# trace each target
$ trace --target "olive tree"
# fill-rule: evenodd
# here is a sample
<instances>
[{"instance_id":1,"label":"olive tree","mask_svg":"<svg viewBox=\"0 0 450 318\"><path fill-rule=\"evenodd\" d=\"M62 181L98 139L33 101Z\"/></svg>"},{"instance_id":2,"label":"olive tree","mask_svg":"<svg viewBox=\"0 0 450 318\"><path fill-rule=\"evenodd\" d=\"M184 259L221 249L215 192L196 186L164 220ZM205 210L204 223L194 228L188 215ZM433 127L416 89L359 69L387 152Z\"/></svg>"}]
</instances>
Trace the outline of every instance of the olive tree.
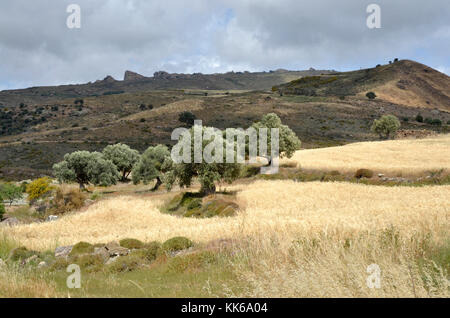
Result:
<instances>
[{"instance_id":1,"label":"olive tree","mask_svg":"<svg viewBox=\"0 0 450 318\"><path fill-rule=\"evenodd\" d=\"M91 183L95 185L106 186L116 184L119 178L119 173L116 167L112 161L105 158L102 153L97 152L78 151L64 155L64 160L54 165L53 170L54 175L58 180L60 182L77 182L80 186L82 190L87 184Z\"/></svg>"},{"instance_id":2,"label":"olive tree","mask_svg":"<svg viewBox=\"0 0 450 318\"><path fill-rule=\"evenodd\" d=\"M235 157L233 162L226 162L226 154L227 142L220 131L215 134L210 134L214 129L210 127L193 126L186 134L182 135L175 148L175 153L182 149L183 153L188 150L188 154L183 162L174 162L172 170L166 175L165 182L169 190L176 181L180 187L190 187L194 178L197 177L201 187L200 192L205 195L217 192L215 182L224 182L231 183L240 176L242 164L238 162L236 152L234 152ZM202 157L200 161L196 157L197 150L194 140L195 129L200 130L201 135L204 136L199 144ZM205 160L204 153L208 153L210 157L214 157L216 160Z\"/></svg>"},{"instance_id":3,"label":"olive tree","mask_svg":"<svg viewBox=\"0 0 450 318\"><path fill-rule=\"evenodd\" d=\"M166 146L162 145L158 145L154 147L150 147L143 153L138 162L134 167L132 171L132 179L134 184L137 184L142 181L145 185L152 181L156 179L156 184L152 190L156 191L163 182L165 174L170 173L172 166L172 160L170 156L170 151Z\"/></svg>"},{"instance_id":4,"label":"olive tree","mask_svg":"<svg viewBox=\"0 0 450 318\"><path fill-rule=\"evenodd\" d=\"M280 157L283 158L284 157L291 158L295 152L300 149L301 142L294 132L286 125L282 124L281 119L274 113L271 113L264 115L260 121L253 124L252 127L258 131L262 128L268 128L267 141L267 154L266 156L269 161L269 166L273 158L272 157L271 141L272 135L271 137L270 129L276 128L279 129L279 146L278 152ZM258 139L258 148L259 146L259 137Z\"/></svg>"},{"instance_id":5,"label":"olive tree","mask_svg":"<svg viewBox=\"0 0 450 318\"><path fill-rule=\"evenodd\" d=\"M121 181L125 182L132 170L134 165L139 161L139 152L131 148L125 144L119 143L114 145L110 145L104 148L102 153L105 159L112 161L117 168L121 175Z\"/></svg>"},{"instance_id":6,"label":"olive tree","mask_svg":"<svg viewBox=\"0 0 450 318\"><path fill-rule=\"evenodd\" d=\"M384 115L379 119L375 119L373 123L371 128L372 132L373 132L379 135L380 139L389 139L390 136L395 134L397 131L401 126L401 124L397 117L393 115Z\"/></svg>"},{"instance_id":7,"label":"olive tree","mask_svg":"<svg viewBox=\"0 0 450 318\"><path fill-rule=\"evenodd\" d=\"M3 184L0 184L0 196L2 196L4 200L8 201L10 206L11 206L14 201L22 199L23 195L21 187L15 185L11 183L7 183Z\"/></svg>"}]
</instances>

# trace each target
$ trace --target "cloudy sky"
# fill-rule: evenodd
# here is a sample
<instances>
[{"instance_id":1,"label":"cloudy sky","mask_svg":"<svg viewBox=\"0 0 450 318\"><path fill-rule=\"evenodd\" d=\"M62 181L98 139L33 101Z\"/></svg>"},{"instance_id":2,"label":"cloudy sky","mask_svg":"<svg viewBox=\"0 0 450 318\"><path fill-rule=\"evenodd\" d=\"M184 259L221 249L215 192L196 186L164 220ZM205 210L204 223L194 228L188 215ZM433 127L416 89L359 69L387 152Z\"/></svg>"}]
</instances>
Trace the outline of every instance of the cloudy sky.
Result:
<instances>
[{"instance_id":1,"label":"cloudy sky","mask_svg":"<svg viewBox=\"0 0 450 318\"><path fill-rule=\"evenodd\" d=\"M282 68L297 70L309 68L347 70L369 67L391 60L396 57L416 60L450 75L450 0L314 0L157 0L2 0L0 4L0 89L20 88L34 86L90 82L110 75L121 80L125 70L132 70L148 76L159 70L183 73L201 72L208 73L249 70L258 71ZM381 11L381 29L369 29L366 24L368 14L365 9L372 3L380 4ZM78 4L81 9L81 29L68 29L66 22L69 15L66 11L68 4Z\"/></svg>"}]
</instances>

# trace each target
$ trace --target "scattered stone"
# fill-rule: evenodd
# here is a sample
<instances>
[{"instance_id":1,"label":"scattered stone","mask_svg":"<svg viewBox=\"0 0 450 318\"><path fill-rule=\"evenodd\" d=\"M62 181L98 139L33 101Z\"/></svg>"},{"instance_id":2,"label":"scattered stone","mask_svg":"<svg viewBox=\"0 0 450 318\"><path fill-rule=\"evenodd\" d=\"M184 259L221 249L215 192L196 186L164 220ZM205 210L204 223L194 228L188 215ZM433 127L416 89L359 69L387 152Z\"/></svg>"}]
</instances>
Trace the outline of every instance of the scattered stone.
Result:
<instances>
[{"instance_id":1,"label":"scattered stone","mask_svg":"<svg viewBox=\"0 0 450 318\"><path fill-rule=\"evenodd\" d=\"M60 246L62 247L57 247L55 250L55 257L58 258L67 258L70 253L72 250L73 246Z\"/></svg>"},{"instance_id":2,"label":"scattered stone","mask_svg":"<svg viewBox=\"0 0 450 318\"><path fill-rule=\"evenodd\" d=\"M110 258L110 254L106 247L98 247L94 249L94 251L93 255L98 255L102 258L104 263L108 261Z\"/></svg>"},{"instance_id":3,"label":"scattered stone","mask_svg":"<svg viewBox=\"0 0 450 318\"><path fill-rule=\"evenodd\" d=\"M108 251L110 257L119 256L124 256L128 255L129 251L127 248L122 247L118 246L119 247L112 247L108 249L107 248L107 253Z\"/></svg>"},{"instance_id":4,"label":"scattered stone","mask_svg":"<svg viewBox=\"0 0 450 318\"><path fill-rule=\"evenodd\" d=\"M15 226L20 224L20 222L17 218L13 217L9 217L11 218L8 218L4 220L0 223L1 225L10 226Z\"/></svg>"},{"instance_id":5,"label":"scattered stone","mask_svg":"<svg viewBox=\"0 0 450 318\"><path fill-rule=\"evenodd\" d=\"M44 261L40 262L37 266L38 270L39 269L43 268L47 266L47 263Z\"/></svg>"},{"instance_id":6,"label":"scattered stone","mask_svg":"<svg viewBox=\"0 0 450 318\"><path fill-rule=\"evenodd\" d=\"M46 220L47 222L54 221L58 219L58 216L54 215L49 215Z\"/></svg>"},{"instance_id":7,"label":"scattered stone","mask_svg":"<svg viewBox=\"0 0 450 318\"><path fill-rule=\"evenodd\" d=\"M105 264L108 265L113 263L121 256L114 256L116 257L112 257L107 260Z\"/></svg>"},{"instance_id":8,"label":"scattered stone","mask_svg":"<svg viewBox=\"0 0 450 318\"><path fill-rule=\"evenodd\" d=\"M379 173L378 176L380 178L384 177L385 175L381 173Z\"/></svg>"}]
</instances>

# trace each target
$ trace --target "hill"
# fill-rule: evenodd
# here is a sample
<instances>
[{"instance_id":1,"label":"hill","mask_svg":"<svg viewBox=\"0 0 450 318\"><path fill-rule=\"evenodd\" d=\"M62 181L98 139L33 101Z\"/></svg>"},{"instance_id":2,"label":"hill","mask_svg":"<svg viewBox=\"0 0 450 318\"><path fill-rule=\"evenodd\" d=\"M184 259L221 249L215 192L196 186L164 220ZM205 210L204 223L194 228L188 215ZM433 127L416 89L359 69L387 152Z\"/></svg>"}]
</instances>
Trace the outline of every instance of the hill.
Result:
<instances>
[{"instance_id":1,"label":"hill","mask_svg":"<svg viewBox=\"0 0 450 318\"><path fill-rule=\"evenodd\" d=\"M357 141L377 140L377 136L371 133L370 127L374 119L386 114L393 114L401 120L403 135L423 135L448 131L450 113L447 109L448 101L447 76L415 62L402 61L368 70L314 76L326 79L326 83L320 80L314 96L298 95L292 85L300 86L311 80L310 74L288 84L278 86L285 92L283 96L270 90L239 90L165 89L143 90L149 82L162 83L167 86L196 81L191 79L163 79L167 74L156 74L157 79L148 79L128 71L123 82L110 79L84 86L99 92L99 86L106 91L108 85L121 85L129 91L70 97L63 95L42 96L30 93L41 89L48 92L50 88L35 88L0 93L15 97L14 106L0 107L0 178L15 180L51 174L51 167L67 153L78 150L100 150L109 144L123 142L140 151L159 143L172 145L171 133L174 129L183 125L178 119L181 112L190 111L206 125L219 128L238 127L246 128L263 115L274 111L301 138L303 147L312 148L340 145ZM265 86L263 78L272 80L276 77L280 79L299 75L294 72L279 70L272 73L254 73L210 75L219 82L226 83L216 79L231 76L241 79L252 78L257 82L251 85ZM443 106L434 107L438 97L418 106L411 105L405 94L412 94L416 101L427 98L426 91L417 86L418 78L424 81L423 87L430 87L441 93L432 95L441 97ZM392 88L393 77L405 79L414 84L408 89ZM442 125L433 125L430 121L419 123L414 119L419 113L426 119L438 119ZM372 89L380 97L369 101L364 93ZM390 86L394 92L386 99L383 94ZM69 87L63 86L54 89L62 91ZM342 86L348 95L342 95ZM26 99L32 102L19 102Z\"/></svg>"},{"instance_id":2,"label":"hill","mask_svg":"<svg viewBox=\"0 0 450 318\"><path fill-rule=\"evenodd\" d=\"M372 68L357 71L338 73L318 76L304 77L275 87L272 89L281 91L287 94L311 96L340 96L359 95L364 96L367 92L372 91L381 99L392 103L410 106L429 108L434 108L446 111L450 111L450 77L431 68L422 64L413 61L405 60L401 60L387 65L382 65Z\"/></svg>"}]
</instances>

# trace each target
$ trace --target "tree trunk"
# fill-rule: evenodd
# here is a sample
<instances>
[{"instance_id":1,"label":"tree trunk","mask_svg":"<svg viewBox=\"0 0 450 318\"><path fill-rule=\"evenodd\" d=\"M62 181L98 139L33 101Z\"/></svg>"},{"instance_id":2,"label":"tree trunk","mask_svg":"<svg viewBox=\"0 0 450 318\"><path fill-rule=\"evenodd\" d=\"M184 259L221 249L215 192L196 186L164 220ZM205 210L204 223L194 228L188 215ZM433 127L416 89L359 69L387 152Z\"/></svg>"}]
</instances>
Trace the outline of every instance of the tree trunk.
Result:
<instances>
[{"instance_id":1,"label":"tree trunk","mask_svg":"<svg viewBox=\"0 0 450 318\"><path fill-rule=\"evenodd\" d=\"M81 191L85 190L85 186L84 183L79 183L79 187L80 191Z\"/></svg>"},{"instance_id":2,"label":"tree trunk","mask_svg":"<svg viewBox=\"0 0 450 318\"><path fill-rule=\"evenodd\" d=\"M208 188L202 187L200 191L200 193L204 195L208 195L215 194L216 192L216 187L214 184Z\"/></svg>"},{"instance_id":3,"label":"tree trunk","mask_svg":"<svg viewBox=\"0 0 450 318\"><path fill-rule=\"evenodd\" d=\"M162 184L162 182L160 178L158 177L156 177L156 183L152 190L153 191L159 190L158 189Z\"/></svg>"}]
</instances>

